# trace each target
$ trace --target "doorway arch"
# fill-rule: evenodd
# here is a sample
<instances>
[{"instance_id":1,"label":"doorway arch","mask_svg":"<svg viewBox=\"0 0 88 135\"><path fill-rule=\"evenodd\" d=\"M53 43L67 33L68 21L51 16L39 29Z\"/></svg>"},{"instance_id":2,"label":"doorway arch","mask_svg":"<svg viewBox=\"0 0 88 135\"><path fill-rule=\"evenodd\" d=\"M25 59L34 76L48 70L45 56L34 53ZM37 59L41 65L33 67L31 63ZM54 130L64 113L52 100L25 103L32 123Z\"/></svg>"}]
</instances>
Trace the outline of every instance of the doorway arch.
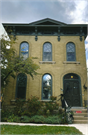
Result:
<instances>
[{"instance_id":1,"label":"doorway arch","mask_svg":"<svg viewBox=\"0 0 88 135\"><path fill-rule=\"evenodd\" d=\"M80 78L77 74L71 73L67 73L69 74L64 75L63 80L63 88L64 88L63 92L65 96L65 99L69 106L81 106L82 105L81 98L81 82Z\"/></svg>"}]
</instances>

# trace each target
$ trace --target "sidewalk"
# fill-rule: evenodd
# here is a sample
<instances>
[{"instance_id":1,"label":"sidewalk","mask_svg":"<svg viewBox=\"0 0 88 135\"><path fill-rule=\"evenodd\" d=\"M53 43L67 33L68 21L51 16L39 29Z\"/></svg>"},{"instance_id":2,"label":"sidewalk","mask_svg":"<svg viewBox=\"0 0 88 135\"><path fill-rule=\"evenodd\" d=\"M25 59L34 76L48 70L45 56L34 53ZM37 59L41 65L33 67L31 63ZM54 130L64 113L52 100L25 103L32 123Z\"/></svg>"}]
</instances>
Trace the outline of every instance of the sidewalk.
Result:
<instances>
[{"instance_id":1,"label":"sidewalk","mask_svg":"<svg viewBox=\"0 0 88 135\"><path fill-rule=\"evenodd\" d=\"M22 126L26 125L35 126L44 126L42 125L51 126L68 126L77 128L77 129L83 133L83 135L88 135L88 124L72 124L64 125L60 124L62 125L56 124L41 124L27 123L18 123L4 122L0 122L0 125L18 125Z\"/></svg>"}]
</instances>

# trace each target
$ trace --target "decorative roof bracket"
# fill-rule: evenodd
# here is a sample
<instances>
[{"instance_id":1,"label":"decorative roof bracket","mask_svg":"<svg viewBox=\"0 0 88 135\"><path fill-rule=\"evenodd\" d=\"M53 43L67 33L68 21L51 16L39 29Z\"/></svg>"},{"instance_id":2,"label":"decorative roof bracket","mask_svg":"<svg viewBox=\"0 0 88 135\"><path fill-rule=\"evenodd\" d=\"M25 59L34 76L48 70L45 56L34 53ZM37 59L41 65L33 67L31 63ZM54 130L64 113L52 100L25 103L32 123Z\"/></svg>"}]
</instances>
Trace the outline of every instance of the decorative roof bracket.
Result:
<instances>
[{"instance_id":1,"label":"decorative roof bracket","mask_svg":"<svg viewBox=\"0 0 88 135\"><path fill-rule=\"evenodd\" d=\"M35 27L35 41L39 40L38 39L37 34L37 27Z\"/></svg>"},{"instance_id":2,"label":"decorative roof bracket","mask_svg":"<svg viewBox=\"0 0 88 135\"><path fill-rule=\"evenodd\" d=\"M80 31L80 41L82 41L82 30L83 28L81 26Z\"/></svg>"},{"instance_id":3,"label":"decorative roof bracket","mask_svg":"<svg viewBox=\"0 0 88 135\"><path fill-rule=\"evenodd\" d=\"M58 27L58 41L60 41L60 27Z\"/></svg>"},{"instance_id":4,"label":"decorative roof bracket","mask_svg":"<svg viewBox=\"0 0 88 135\"><path fill-rule=\"evenodd\" d=\"M13 26L13 32L14 40L16 40L16 33L15 26Z\"/></svg>"}]
</instances>

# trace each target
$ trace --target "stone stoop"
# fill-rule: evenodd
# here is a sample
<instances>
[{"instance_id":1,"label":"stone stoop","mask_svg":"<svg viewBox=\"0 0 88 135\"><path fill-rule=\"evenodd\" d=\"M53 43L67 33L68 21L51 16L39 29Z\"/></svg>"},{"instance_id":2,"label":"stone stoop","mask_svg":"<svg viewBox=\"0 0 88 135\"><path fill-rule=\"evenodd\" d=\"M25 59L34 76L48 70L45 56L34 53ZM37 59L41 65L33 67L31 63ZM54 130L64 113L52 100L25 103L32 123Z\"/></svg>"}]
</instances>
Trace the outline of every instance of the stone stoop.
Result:
<instances>
[{"instance_id":1,"label":"stone stoop","mask_svg":"<svg viewBox=\"0 0 88 135\"><path fill-rule=\"evenodd\" d=\"M74 115L73 114L74 119L73 124L88 124L88 113L86 108L82 107L72 107L71 110L73 111ZM79 113L76 112L77 110L78 112ZM81 114L80 112L81 110Z\"/></svg>"}]
</instances>

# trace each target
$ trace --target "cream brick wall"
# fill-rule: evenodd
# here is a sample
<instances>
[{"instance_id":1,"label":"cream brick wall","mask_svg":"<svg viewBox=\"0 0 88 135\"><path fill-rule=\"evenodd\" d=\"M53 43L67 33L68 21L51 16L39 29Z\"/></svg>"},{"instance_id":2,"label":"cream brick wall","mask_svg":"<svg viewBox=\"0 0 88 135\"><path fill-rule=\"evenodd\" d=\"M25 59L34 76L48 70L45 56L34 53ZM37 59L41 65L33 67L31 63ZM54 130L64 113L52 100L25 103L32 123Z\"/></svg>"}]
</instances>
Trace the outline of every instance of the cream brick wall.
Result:
<instances>
[{"instance_id":1,"label":"cream brick wall","mask_svg":"<svg viewBox=\"0 0 88 135\"><path fill-rule=\"evenodd\" d=\"M45 75L43 74L48 73L52 75L52 94L53 96L57 96L62 93L60 89L61 88L63 88L63 76L68 73L74 73L80 76L81 82L82 100L83 105L84 103L84 99L86 99L86 92L84 92L83 86L86 81L87 77L86 65L85 52L84 37L82 42L80 41L79 36L63 36L59 37L62 39L59 41L57 40L57 36L38 36L38 40L36 42L35 40L35 36L16 36L17 40L14 46L16 48L18 56L21 42L26 41L29 43L29 57L38 57L38 59L35 59L34 62L40 66L40 69L37 71L42 74L34 77L34 81L28 74L27 77L27 84L26 95L26 99L28 99L31 95L35 95L39 97L41 101L42 85L42 75ZM68 42L72 42L75 44L76 52L76 61L79 62L80 62L80 64L70 63L72 64L65 63L65 64L62 62L66 61L66 45ZM43 44L46 42L50 42L52 45L52 61L55 61L55 64L50 64L46 63L41 64L38 62L42 61L42 59L43 53L42 55L43 48ZM6 103L10 104L10 100L15 99L16 85L16 79L11 79L11 81L8 86L7 89L9 90L6 93L7 98L6 99Z\"/></svg>"}]
</instances>

